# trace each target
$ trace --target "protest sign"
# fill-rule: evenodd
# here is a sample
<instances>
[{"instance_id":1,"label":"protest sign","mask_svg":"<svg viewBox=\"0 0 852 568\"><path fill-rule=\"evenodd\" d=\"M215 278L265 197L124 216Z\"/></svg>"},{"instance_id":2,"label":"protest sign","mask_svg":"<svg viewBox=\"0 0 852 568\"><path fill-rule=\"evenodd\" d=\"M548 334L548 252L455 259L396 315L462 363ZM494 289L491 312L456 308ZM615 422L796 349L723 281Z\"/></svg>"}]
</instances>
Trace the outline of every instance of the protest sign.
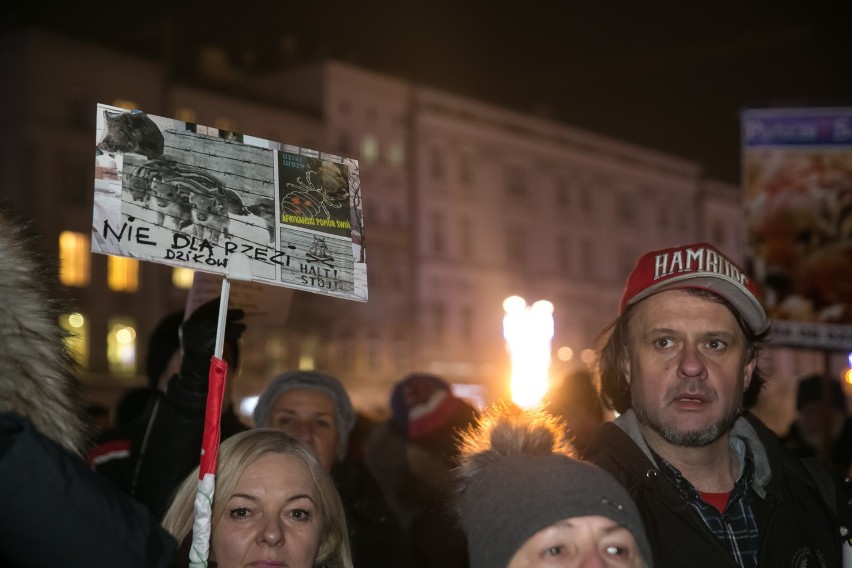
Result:
<instances>
[{"instance_id":1,"label":"protest sign","mask_svg":"<svg viewBox=\"0 0 852 568\"><path fill-rule=\"evenodd\" d=\"M367 301L366 257L358 161L263 139L99 104L96 115L96 168L92 248L93 252L129 257L223 275L236 279L303 290L358 301Z\"/></svg>"}]
</instances>

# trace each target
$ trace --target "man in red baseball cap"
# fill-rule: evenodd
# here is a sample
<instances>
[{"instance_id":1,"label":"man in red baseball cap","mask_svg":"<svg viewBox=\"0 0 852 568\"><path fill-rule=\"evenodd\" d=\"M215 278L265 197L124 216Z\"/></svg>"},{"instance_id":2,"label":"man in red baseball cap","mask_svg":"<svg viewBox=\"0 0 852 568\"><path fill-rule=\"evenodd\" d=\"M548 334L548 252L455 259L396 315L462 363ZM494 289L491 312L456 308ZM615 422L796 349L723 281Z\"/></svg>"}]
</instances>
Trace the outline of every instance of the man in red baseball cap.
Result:
<instances>
[{"instance_id":1,"label":"man in red baseball cap","mask_svg":"<svg viewBox=\"0 0 852 568\"><path fill-rule=\"evenodd\" d=\"M836 513L820 493L810 471L783 450L774 434L754 416L743 409L754 404L764 379L758 365L759 352L769 325L752 282L739 266L707 242L648 252L639 258L626 283L617 318L602 334L597 369L603 403L620 414L615 422L601 424L584 455L622 481L637 504L646 526L656 566L725 567L790 566L840 566L842 538Z\"/></svg>"}]
</instances>

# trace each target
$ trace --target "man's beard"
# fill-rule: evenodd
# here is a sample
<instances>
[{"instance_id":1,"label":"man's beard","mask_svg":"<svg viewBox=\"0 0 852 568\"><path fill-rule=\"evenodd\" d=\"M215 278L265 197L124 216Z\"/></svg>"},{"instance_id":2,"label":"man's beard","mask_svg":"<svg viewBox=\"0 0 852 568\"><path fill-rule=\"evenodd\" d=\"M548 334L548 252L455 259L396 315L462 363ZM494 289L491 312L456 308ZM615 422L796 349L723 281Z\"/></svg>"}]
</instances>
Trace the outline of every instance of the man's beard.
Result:
<instances>
[{"instance_id":1,"label":"man's beard","mask_svg":"<svg viewBox=\"0 0 852 568\"><path fill-rule=\"evenodd\" d=\"M660 424L652 419L644 409L637 405L633 394L631 392L631 405L639 421L656 432L666 441L676 446L687 447L703 447L717 440L723 435L730 430L742 412L742 407L738 406L729 413L714 423L700 429L689 431L679 431L672 426Z\"/></svg>"}]
</instances>

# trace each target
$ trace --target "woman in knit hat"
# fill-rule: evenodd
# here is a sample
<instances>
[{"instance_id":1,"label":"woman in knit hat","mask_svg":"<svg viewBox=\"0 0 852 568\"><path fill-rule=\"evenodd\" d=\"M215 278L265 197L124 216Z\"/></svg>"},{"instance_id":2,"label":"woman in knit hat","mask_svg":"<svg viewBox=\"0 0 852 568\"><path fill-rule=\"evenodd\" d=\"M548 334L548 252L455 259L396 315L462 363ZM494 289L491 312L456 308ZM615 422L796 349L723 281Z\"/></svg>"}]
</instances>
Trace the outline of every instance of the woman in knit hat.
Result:
<instances>
[{"instance_id":1,"label":"woman in knit hat","mask_svg":"<svg viewBox=\"0 0 852 568\"><path fill-rule=\"evenodd\" d=\"M381 488L366 468L347 457L349 440L357 418L347 392L337 378L321 372L296 370L283 373L275 377L260 396L253 414L255 426L276 428L303 442L312 449L317 459L331 476L341 497L349 526L354 565L374 568L396 568L409 566L408 553L404 546L402 526L385 501Z\"/></svg>"},{"instance_id":2,"label":"woman in knit hat","mask_svg":"<svg viewBox=\"0 0 852 568\"><path fill-rule=\"evenodd\" d=\"M456 505L463 529L467 536L471 568L529 568L591 566L650 568L652 564L651 552L639 513L625 489L612 477L594 465L572 458L573 452L565 438L565 429L560 420L540 410L524 411L504 405L496 405L483 414L477 425L468 430L460 439L460 464L457 470L458 490Z\"/></svg>"}]
</instances>

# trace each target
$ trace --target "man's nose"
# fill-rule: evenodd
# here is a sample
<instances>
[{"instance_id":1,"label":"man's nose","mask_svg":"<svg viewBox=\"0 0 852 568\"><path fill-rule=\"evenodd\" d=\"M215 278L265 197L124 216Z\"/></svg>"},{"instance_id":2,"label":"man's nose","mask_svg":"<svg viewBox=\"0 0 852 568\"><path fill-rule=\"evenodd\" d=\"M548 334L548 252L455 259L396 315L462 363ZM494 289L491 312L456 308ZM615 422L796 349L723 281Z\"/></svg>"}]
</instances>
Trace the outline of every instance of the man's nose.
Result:
<instances>
[{"instance_id":1,"label":"man's nose","mask_svg":"<svg viewBox=\"0 0 852 568\"><path fill-rule=\"evenodd\" d=\"M701 378L706 376L706 366L700 351L697 346L687 344L683 349L678 364L678 374L686 378Z\"/></svg>"}]
</instances>

